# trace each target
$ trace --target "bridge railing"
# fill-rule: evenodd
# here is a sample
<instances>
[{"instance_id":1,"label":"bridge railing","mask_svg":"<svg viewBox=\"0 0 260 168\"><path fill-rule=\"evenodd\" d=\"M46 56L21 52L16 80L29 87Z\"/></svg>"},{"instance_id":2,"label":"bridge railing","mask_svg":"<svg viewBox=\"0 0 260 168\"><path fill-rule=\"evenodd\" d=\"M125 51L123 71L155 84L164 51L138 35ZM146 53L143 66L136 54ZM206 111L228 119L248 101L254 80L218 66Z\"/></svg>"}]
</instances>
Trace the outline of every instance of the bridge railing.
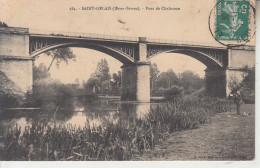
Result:
<instances>
[{"instance_id":1,"label":"bridge railing","mask_svg":"<svg viewBox=\"0 0 260 168\"><path fill-rule=\"evenodd\" d=\"M175 40L159 39L148 38L147 40L148 42L157 43L172 44L181 45L185 45L200 46L215 46L219 47L222 46L216 43L200 42L189 41Z\"/></svg>"},{"instance_id":2,"label":"bridge railing","mask_svg":"<svg viewBox=\"0 0 260 168\"><path fill-rule=\"evenodd\" d=\"M0 32L9 33L18 33L25 34L29 33L29 29L27 28L13 27L0 27Z\"/></svg>"},{"instance_id":3,"label":"bridge railing","mask_svg":"<svg viewBox=\"0 0 260 168\"><path fill-rule=\"evenodd\" d=\"M85 38L103 39L110 40L130 41L138 41L138 39L137 37L123 36L109 35L99 34L83 33L73 32L69 32L51 31L40 30L34 29L30 29L29 32L31 34L43 35L58 36L70 37Z\"/></svg>"},{"instance_id":4,"label":"bridge railing","mask_svg":"<svg viewBox=\"0 0 260 168\"><path fill-rule=\"evenodd\" d=\"M139 38L138 37L122 36L110 35L98 34L86 33L72 32L50 31L35 29L29 29L29 33L31 34L49 36L69 37L78 38L88 38L95 39L108 40L127 41L138 42ZM199 46L218 47L224 47L219 44L215 43L201 42L188 41L174 40L161 39L147 38L147 42L156 43L172 44L176 45L180 45Z\"/></svg>"}]
</instances>

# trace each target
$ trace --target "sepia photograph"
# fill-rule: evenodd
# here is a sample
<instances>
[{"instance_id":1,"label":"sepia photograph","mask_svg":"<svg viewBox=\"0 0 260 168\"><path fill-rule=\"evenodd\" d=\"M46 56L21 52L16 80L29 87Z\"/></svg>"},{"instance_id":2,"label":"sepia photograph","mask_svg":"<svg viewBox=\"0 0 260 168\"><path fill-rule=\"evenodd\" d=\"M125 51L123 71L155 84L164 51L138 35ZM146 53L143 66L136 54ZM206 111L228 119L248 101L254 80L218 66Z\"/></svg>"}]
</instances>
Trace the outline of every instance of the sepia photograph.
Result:
<instances>
[{"instance_id":1,"label":"sepia photograph","mask_svg":"<svg viewBox=\"0 0 260 168\"><path fill-rule=\"evenodd\" d=\"M72 161L139 161L138 163L145 161L171 161L172 166L177 161L244 161L255 162L256 156L255 123L256 41L256 0L250 0L51 0L0 0L0 160L7 164L13 161Z\"/></svg>"}]
</instances>

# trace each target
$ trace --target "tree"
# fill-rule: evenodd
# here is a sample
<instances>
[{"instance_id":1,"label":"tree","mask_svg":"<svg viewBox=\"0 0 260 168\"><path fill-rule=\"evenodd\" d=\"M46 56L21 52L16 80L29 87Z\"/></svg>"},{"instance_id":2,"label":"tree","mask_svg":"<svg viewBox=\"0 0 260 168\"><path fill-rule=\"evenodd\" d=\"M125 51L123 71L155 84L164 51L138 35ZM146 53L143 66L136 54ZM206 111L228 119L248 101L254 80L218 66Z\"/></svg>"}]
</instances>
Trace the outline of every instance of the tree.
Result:
<instances>
[{"instance_id":1,"label":"tree","mask_svg":"<svg viewBox=\"0 0 260 168\"><path fill-rule=\"evenodd\" d=\"M110 83L111 75L110 77L109 69L110 69L108 64L106 60L107 59L101 59L101 60L97 65L96 71L93 73L92 74L90 78L85 85L87 92L96 93L106 94L109 92L108 89L112 88L107 84ZM103 88L104 87L106 88Z\"/></svg>"},{"instance_id":2,"label":"tree","mask_svg":"<svg viewBox=\"0 0 260 168\"><path fill-rule=\"evenodd\" d=\"M110 68L108 64L106 59L102 59L100 60L102 61L98 62L96 70L94 74L92 74L93 77L98 79L100 82L101 83L107 80L110 80L111 78L110 74L109 72Z\"/></svg>"},{"instance_id":3,"label":"tree","mask_svg":"<svg viewBox=\"0 0 260 168\"><path fill-rule=\"evenodd\" d=\"M102 82L100 87L100 91L102 94L106 94L107 95L111 93L112 92L112 88L110 80L105 80L107 81Z\"/></svg>"},{"instance_id":4,"label":"tree","mask_svg":"<svg viewBox=\"0 0 260 168\"><path fill-rule=\"evenodd\" d=\"M240 76L240 77L235 75L231 75L229 79L229 83L228 86L231 92L231 93L235 93L239 90L242 96L242 99L244 103L255 103L255 68L251 69L253 70L248 71L247 75L246 73L245 73Z\"/></svg>"},{"instance_id":5,"label":"tree","mask_svg":"<svg viewBox=\"0 0 260 168\"><path fill-rule=\"evenodd\" d=\"M68 61L72 59L75 61L75 56L70 48L57 48L59 49L50 50L52 51L47 51L46 54L47 55L52 57L52 60L48 68L48 72L49 71L55 59L56 59L57 62L56 63L57 67L59 67L60 62L64 61L65 62L68 64Z\"/></svg>"},{"instance_id":6,"label":"tree","mask_svg":"<svg viewBox=\"0 0 260 168\"><path fill-rule=\"evenodd\" d=\"M97 79L91 78L89 79L88 80L85 84L84 82L84 84L86 91L88 94L95 94L99 92L98 82Z\"/></svg>"},{"instance_id":7,"label":"tree","mask_svg":"<svg viewBox=\"0 0 260 168\"><path fill-rule=\"evenodd\" d=\"M150 79L151 83L150 81L150 86L152 90L154 89L154 85L157 79L160 72L156 63L153 63L150 67L150 73L151 81Z\"/></svg>"},{"instance_id":8,"label":"tree","mask_svg":"<svg viewBox=\"0 0 260 168\"><path fill-rule=\"evenodd\" d=\"M115 95L120 95L121 91L121 78L122 74L121 76L121 71L118 71L118 73L113 73L112 75L112 79L111 83L112 87L112 94Z\"/></svg>"},{"instance_id":9,"label":"tree","mask_svg":"<svg viewBox=\"0 0 260 168\"><path fill-rule=\"evenodd\" d=\"M121 87L121 78L122 74L121 76L121 71L118 71L117 75L116 73L113 73L112 75L112 79L114 83L115 83L117 87Z\"/></svg>"},{"instance_id":10,"label":"tree","mask_svg":"<svg viewBox=\"0 0 260 168\"><path fill-rule=\"evenodd\" d=\"M183 88L179 86L176 85L172 85L171 88L170 88L166 91L164 95L165 99L169 100L167 101L172 101L176 99L177 98L181 97L182 96Z\"/></svg>"},{"instance_id":11,"label":"tree","mask_svg":"<svg viewBox=\"0 0 260 168\"><path fill-rule=\"evenodd\" d=\"M243 84L252 90L255 90L255 68L256 67L252 68L252 70L248 72L248 73L243 80Z\"/></svg>"},{"instance_id":12,"label":"tree","mask_svg":"<svg viewBox=\"0 0 260 168\"><path fill-rule=\"evenodd\" d=\"M36 66L33 67L33 78L34 80L45 79L50 77L50 73L48 71L47 67L44 65L46 64L40 63L38 67Z\"/></svg>"},{"instance_id":13,"label":"tree","mask_svg":"<svg viewBox=\"0 0 260 168\"><path fill-rule=\"evenodd\" d=\"M163 72L158 76L156 84L157 88L163 88L168 89L172 86L174 85L178 85L179 81L178 82L178 78L177 76L172 69L168 69L170 70L167 70L167 72Z\"/></svg>"},{"instance_id":14,"label":"tree","mask_svg":"<svg viewBox=\"0 0 260 168\"><path fill-rule=\"evenodd\" d=\"M5 22L1 22L0 20L0 27L9 27Z\"/></svg>"},{"instance_id":15,"label":"tree","mask_svg":"<svg viewBox=\"0 0 260 168\"><path fill-rule=\"evenodd\" d=\"M203 87L204 82L202 78L201 78L197 75L195 74L191 71L185 71L179 75L179 85L183 87L185 91L190 90L190 91L194 90L198 90Z\"/></svg>"}]
</instances>

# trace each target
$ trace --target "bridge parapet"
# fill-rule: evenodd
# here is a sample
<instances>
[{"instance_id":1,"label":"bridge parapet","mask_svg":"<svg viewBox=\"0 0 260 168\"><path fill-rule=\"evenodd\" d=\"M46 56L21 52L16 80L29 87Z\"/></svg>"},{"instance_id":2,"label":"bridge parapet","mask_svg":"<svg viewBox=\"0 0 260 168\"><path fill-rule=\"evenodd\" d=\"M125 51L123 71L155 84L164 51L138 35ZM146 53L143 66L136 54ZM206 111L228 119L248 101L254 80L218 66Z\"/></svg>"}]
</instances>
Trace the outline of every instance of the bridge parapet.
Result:
<instances>
[{"instance_id":1,"label":"bridge parapet","mask_svg":"<svg viewBox=\"0 0 260 168\"><path fill-rule=\"evenodd\" d=\"M29 31L30 35L35 36L51 36L68 37L85 38L101 39L108 40L125 41L130 41L137 42L138 40L138 38L137 37L123 36L112 35L98 34L88 33L74 32L56 31L50 31L34 29L30 29Z\"/></svg>"},{"instance_id":2,"label":"bridge parapet","mask_svg":"<svg viewBox=\"0 0 260 168\"><path fill-rule=\"evenodd\" d=\"M0 33L6 33L10 34L8 33L17 34L28 34L29 32L29 28L25 28L15 27L0 27Z\"/></svg>"}]
</instances>

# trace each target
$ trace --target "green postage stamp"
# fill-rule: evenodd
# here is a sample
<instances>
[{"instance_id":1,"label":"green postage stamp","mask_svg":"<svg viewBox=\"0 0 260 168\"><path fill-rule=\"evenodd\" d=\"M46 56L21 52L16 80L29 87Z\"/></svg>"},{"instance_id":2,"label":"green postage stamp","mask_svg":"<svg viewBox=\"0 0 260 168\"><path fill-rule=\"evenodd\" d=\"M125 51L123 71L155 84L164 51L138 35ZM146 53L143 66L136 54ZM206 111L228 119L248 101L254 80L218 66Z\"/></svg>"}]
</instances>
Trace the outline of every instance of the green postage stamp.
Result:
<instances>
[{"instance_id":1,"label":"green postage stamp","mask_svg":"<svg viewBox=\"0 0 260 168\"><path fill-rule=\"evenodd\" d=\"M249 12L250 12L249 8L250 8L249 0L217 0L216 9L216 20L215 24L216 26L215 33L215 37L217 40L230 41L248 41L249 39L249 32L250 16Z\"/></svg>"}]
</instances>

